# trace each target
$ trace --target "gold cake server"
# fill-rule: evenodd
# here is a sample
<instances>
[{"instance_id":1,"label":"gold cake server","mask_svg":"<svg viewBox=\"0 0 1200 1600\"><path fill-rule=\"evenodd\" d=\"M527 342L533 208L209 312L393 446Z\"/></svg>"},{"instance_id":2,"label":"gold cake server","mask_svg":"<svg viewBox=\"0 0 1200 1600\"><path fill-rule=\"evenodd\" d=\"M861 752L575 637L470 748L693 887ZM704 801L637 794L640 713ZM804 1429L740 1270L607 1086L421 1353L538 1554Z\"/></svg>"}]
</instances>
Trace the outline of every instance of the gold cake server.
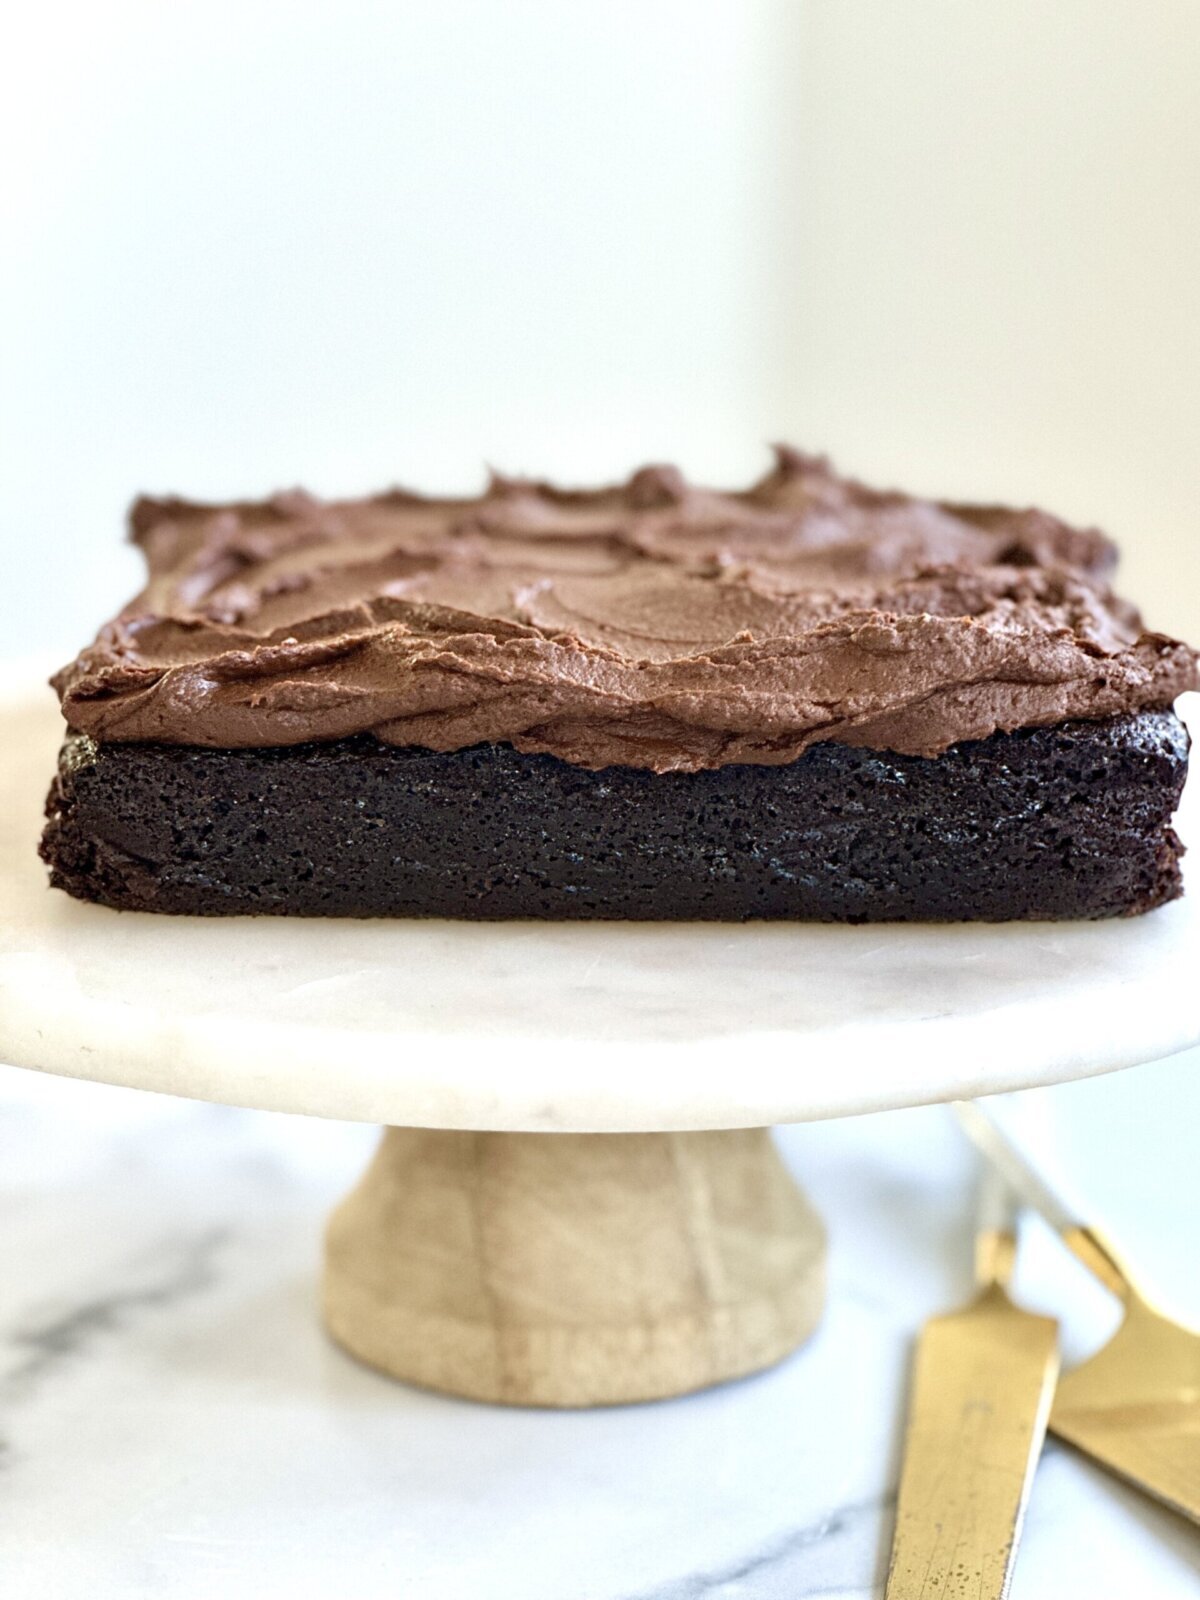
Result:
<instances>
[{"instance_id":1,"label":"gold cake server","mask_svg":"<svg viewBox=\"0 0 1200 1600\"><path fill-rule=\"evenodd\" d=\"M954 1107L965 1130L1008 1185L1055 1229L1075 1256L1124 1304L1124 1317L1116 1334L1099 1352L1061 1377L1050 1421L1051 1430L1106 1467L1193 1520L1200 1523L1200 1333L1168 1318L1149 1302L1110 1243L1097 1229L1078 1222L980 1106L961 1102Z\"/></svg>"},{"instance_id":2,"label":"gold cake server","mask_svg":"<svg viewBox=\"0 0 1200 1600\"><path fill-rule=\"evenodd\" d=\"M1006 1289L1015 1259L1014 1209L1010 1191L989 1168L981 1176L975 1259L977 1294L964 1309L930 1319L918 1340L886 1597L892 1600L998 1600L1008 1593L1026 1503L1044 1436L1058 1369L1057 1326L1053 1320L1024 1311L1012 1302Z\"/></svg>"}]
</instances>

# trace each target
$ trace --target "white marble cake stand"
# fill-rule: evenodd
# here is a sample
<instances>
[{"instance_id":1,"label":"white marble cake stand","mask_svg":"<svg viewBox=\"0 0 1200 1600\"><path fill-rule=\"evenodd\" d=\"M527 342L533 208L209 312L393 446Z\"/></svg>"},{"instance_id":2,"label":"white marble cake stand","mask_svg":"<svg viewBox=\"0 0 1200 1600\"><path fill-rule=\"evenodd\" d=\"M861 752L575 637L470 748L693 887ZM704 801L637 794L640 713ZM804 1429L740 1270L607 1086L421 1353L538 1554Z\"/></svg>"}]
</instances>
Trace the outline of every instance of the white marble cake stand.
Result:
<instances>
[{"instance_id":1,"label":"white marble cake stand","mask_svg":"<svg viewBox=\"0 0 1200 1600\"><path fill-rule=\"evenodd\" d=\"M984 926L647 925L183 918L112 912L49 892L34 849L61 728L51 694L12 674L0 692L0 1056L18 1066L240 1105L383 1123L388 1131L364 1180L333 1216L327 1241L325 1315L335 1336L360 1357L400 1377L477 1398L568 1406L666 1396L764 1366L792 1350L815 1325L822 1298L824 1243L820 1226L774 1154L768 1126L1063 1081L1163 1057L1200 1043L1200 896L1129 922Z\"/></svg>"}]
</instances>

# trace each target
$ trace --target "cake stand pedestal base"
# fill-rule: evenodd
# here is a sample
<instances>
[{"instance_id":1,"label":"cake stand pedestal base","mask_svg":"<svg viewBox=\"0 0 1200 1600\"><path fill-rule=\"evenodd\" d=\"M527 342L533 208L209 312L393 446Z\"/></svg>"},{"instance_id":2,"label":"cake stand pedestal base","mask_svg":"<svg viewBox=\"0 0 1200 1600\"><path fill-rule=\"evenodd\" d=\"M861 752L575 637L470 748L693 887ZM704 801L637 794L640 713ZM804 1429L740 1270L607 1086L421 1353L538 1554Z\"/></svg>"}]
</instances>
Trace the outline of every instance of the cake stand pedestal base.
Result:
<instances>
[{"instance_id":1,"label":"cake stand pedestal base","mask_svg":"<svg viewBox=\"0 0 1200 1600\"><path fill-rule=\"evenodd\" d=\"M332 1336L357 1358L398 1378L475 1400L566 1407L648 1400L684 1393L772 1365L800 1345L819 1320L824 1294L825 1241L822 1225L787 1172L766 1130L621 1134L523 1134L388 1128L364 1178L331 1217L326 1240L324 1314Z\"/></svg>"}]
</instances>

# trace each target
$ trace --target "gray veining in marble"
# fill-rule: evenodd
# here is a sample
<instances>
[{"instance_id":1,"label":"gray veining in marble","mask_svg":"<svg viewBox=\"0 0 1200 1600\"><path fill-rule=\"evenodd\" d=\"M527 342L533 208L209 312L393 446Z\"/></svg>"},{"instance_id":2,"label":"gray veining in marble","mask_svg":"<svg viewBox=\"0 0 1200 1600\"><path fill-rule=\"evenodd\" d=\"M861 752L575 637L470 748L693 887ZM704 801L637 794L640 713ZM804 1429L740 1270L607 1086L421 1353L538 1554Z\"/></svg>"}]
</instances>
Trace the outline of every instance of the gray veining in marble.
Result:
<instances>
[{"instance_id":1,"label":"gray veining in marble","mask_svg":"<svg viewBox=\"0 0 1200 1600\"><path fill-rule=\"evenodd\" d=\"M214 1280L214 1255L228 1234L224 1229L211 1229L194 1237L168 1238L144 1251L123 1270L119 1268L105 1287L91 1294L33 1307L27 1318L5 1331L5 1341L15 1360L4 1374L0 1396L20 1398L40 1382L52 1376L61 1363L89 1354L93 1346L108 1336L118 1336L139 1313L176 1307L183 1299L208 1287Z\"/></svg>"},{"instance_id":2,"label":"gray veining in marble","mask_svg":"<svg viewBox=\"0 0 1200 1600\"><path fill-rule=\"evenodd\" d=\"M944 1109L922 1109L788 1129L780 1135L786 1156L829 1221L833 1249L830 1312L811 1346L773 1372L681 1401L583 1414L509 1411L457 1402L403 1388L358 1367L323 1338L315 1316L320 1230L327 1209L359 1172L376 1136L371 1128L222 1108L0 1070L0 1453L0 1589L23 1600L258 1597L453 1600L862 1600L879 1593L886 1561L908 1340L923 1316L961 1300L969 1288L971 1163ZM1018 1109L1033 1130L1053 1110L1062 1172L1113 1226L1152 1282L1173 1291L1181 1310L1200 1317L1194 1243L1199 1225L1192 1136L1200 1110L1200 1055L1105 1079L1022 1097ZM1185 1525L1052 1443L1039 1469L1012 1600L1139 1595L1170 1600L1200 1594L1200 1539ZM1027 1231L1020 1283L1031 1303L1065 1308L1067 1345L1074 1354L1095 1345L1113 1323L1114 1309L1036 1225Z\"/></svg>"}]
</instances>

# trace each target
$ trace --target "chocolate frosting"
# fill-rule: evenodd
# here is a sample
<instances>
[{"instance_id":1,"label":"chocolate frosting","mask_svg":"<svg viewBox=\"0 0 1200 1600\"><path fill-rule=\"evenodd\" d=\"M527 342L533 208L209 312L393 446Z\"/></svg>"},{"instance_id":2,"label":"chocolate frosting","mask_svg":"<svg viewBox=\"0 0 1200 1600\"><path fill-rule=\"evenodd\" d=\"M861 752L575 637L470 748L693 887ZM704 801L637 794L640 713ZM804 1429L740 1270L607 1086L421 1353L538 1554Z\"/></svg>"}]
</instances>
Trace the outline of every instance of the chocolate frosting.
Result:
<instances>
[{"instance_id":1,"label":"chocolate frosting","mask_svg":"<svg viewBox=\"0 0 1200 1600\"><path fill-rule=\"evenodd\" d=\"M1042 512L928 501L873 490L836 475L825 462L780 447L774 471L747 492L717 492L688 485L674 467L645 466L624 485L580 493L496 476L476 500L429 499L400 490L356 501L322 502L298 490L259 504L206 505L144 498L132 508L132 534L149 563L146 588L55 681L69 726L99 739L223 747L277 746L371 732L384 741L450 751L487 740L554 755L587 769L617 764L662 771L790 762L810 743L829 740L928 756L995 731L1162 706L1197 683L1195 654L1181 642L1144 630L1138 613L1105 585L1116 551L1100 533L1075 529Z\"/></svg>"}]
</instances>

